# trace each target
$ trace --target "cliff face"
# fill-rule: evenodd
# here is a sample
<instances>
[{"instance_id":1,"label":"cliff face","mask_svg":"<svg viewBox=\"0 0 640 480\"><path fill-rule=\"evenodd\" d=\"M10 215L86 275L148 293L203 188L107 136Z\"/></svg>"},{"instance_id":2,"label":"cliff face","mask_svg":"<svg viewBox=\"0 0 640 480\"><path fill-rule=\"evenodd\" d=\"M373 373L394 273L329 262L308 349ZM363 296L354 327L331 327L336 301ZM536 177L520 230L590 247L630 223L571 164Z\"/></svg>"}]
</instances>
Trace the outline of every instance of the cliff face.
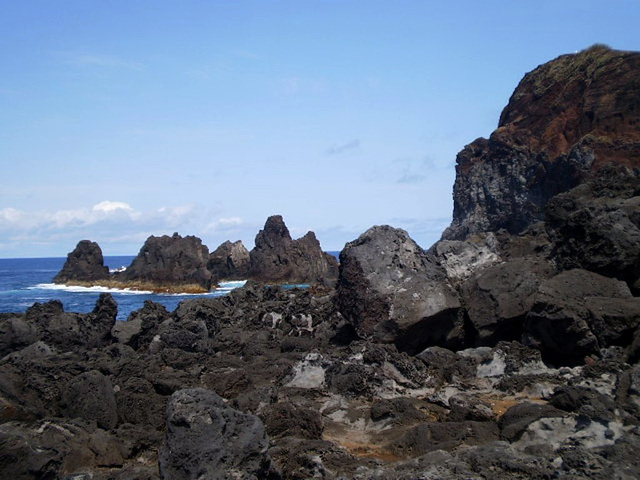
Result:
<instances>
[{"instance_id":1,"label":"cliff face","mask_svg":"<svg viewBox=\"0 0 640 480\"><path fill-rule=\"evenodd\" d=\"M632 168L640 168L640 53L615 51L603 46L595 46L576 54L564 55L541 66L526 75L517 87L501 115L498 127L488 139L479 138L458 153L453 197L454 201L453 223L443 234L443 239L462 240L470 235L504 229L511 233L518 233L534 223L544 219L544 208L549 199L595 176L598 170L611 163Z\"/></svg>"}]
</instances>

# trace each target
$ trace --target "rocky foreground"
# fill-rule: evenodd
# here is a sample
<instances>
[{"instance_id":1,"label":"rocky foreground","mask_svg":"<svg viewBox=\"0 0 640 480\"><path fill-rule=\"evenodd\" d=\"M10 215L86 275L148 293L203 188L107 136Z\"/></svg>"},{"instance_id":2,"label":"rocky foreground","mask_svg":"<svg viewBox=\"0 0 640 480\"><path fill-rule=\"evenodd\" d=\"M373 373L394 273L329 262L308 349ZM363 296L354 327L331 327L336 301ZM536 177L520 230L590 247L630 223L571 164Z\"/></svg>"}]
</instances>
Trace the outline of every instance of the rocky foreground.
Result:
<instances>
[{"instance_id":1,"label":"rocky foreground","mask_svg":"<svg viewBox=\"0 0 640 480\"><path fill-rule=\"evenodd\" d=\"M109 294L101 296L92 314L65 313L59 301L33 305L25 314L0 314L0 478L137 479L637 479L640 474L640 194L640 54L596 46L574 55L562 56L528 73L515 91L490 139L476 139L459 154L454 192L454 220L442 239L426 252L403 231L387 226L373 227L342 249L337 284L292 291L252 282L224 297L184 301L173 313L150 301L125 322L116 322L117 306ZM209 264L228 269L230 256L245 257L229 242ZM259 235L263 246L287 236L274 220L268 235Z\"/></svg>"}]
</instances>

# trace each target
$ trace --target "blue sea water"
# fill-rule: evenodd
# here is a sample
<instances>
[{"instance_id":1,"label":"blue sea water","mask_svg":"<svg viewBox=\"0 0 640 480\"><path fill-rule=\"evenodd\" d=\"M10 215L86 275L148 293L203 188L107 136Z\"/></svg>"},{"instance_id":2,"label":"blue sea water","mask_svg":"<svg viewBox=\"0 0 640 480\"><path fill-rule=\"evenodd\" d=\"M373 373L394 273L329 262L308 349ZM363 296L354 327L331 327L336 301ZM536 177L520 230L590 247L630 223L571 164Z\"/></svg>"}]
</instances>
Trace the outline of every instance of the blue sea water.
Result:
<instances>
[{"instance_id":1,"label":"blue sea water","mask_svg":"<svg viewBox=\"0 0 640 480\"><path fill-rule=\"evenodd\" d=\"M85 313L92 311L101 292L110 292L118 303L118 320L126 320L130 313L141 308L147 299L165 305L170 312L175 309L181 301L192 298L221 296L226 294L233 288L240 286L243 282L232 282L220 285L219 289L206 294L195 295L181 294L157 294L150 292L139 292L97 287L70 287L52 284L53 277L61 270L66 258L28 258L24 259L0 259L0 313L24 312L36 302L41 303L56 299L62 302L66 311ZM130 265L135 256L108 256L104 258L105 265L113 270Z\"/></svg>"}]
</instances>

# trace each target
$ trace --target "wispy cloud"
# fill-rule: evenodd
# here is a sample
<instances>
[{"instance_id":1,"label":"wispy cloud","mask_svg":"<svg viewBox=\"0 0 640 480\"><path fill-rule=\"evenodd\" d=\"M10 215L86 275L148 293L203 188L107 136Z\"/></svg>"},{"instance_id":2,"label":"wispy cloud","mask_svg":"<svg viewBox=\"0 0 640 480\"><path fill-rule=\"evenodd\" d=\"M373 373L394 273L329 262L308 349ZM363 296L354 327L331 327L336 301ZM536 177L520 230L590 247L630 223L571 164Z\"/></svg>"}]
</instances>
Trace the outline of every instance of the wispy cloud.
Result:
<instances>
[{"instance_id":1,"label":"wispy cloud","mask_svg":"<svg viewBox=\"0 0 640 480\"><path fill-rule=\"evenodd\" d=\"M118 69L143 70L143 64L138 62L131 61L115 55L90 53L82 52L63 51L55 53L62 59L63 63L77 67L96 67L106 69Z\"/></svg>"},{"instance_id":2,"label":"wispy cloud","mask_svg":"<svg viewBox=\"0 0 640 480\"><path fill-rule=\"evenodd\" d=\"M335 155L343 153L347 151L352 150L359 148L361 143L359 139L355 139L348 142L341 144L332 146L327 149L325 153L328 155Z\"/></svg>"}]
</instances>

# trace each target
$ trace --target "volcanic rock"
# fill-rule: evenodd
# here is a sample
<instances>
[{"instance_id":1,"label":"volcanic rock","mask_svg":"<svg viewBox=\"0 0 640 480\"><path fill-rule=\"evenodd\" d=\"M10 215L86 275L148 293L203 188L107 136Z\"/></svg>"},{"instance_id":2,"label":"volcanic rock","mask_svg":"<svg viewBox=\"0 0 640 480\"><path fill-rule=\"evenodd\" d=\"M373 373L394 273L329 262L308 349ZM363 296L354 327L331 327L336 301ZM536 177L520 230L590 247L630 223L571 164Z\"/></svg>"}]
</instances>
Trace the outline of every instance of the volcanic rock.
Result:
<instances>
[{"instance_id":1,"label":"volcanic rock","mask_svg":"<svg viewBox=\"0 0 640 480\"><path fill-rule=\"evenodd\" d=\"M558 195L549 201L546 207L546 224L554 243L553 255L561 268L566 269L579 267L626 281L632 288L640 279L640 170L633 170L623 167L609 167L601 170L598 176L565 193Z\"/></svg>"},{"instance_id":2,"label":"volcanic rock","mask_svg":"<svg viewBox=\"0 0 640 480\"><path fill-rule=\"evenodd\" d=\"M205 389L188 389L178 391L171 396L167 405L167 426L166 439L159 455L160 474L162 479L193 479L204 478L231 479L239 478L252 479L260 479L267 478L272 467L270 459L267 453L268 439L262 423L258 417L240 412L226 405L218 395Z\"/></svg>"},{"instance_id":3,"label":"volcanic rock","mask_svg":"<svg viewBox=\"0 0 640 480\"><path fill-rule=\"evenodd\" d=\"M248 278L251 263L249 252L241 241L232 242L228 241L223 243L214 251L210 255L206 266L216 280L244 280Z\"/></svg>"},{"instance_id":4,"label":"volcanic rock","mask_svg":"<svg viewBox=\"0 0 640 480\"><path fill-rule=\"evenodd\" d=\"M137 256L125 271L117 274L114 278L124 284L131 284L140 288L148 288L152 290L189 290L194 292L204 292L209 291L212 285L211 273L207 269L207 264L209 257L209 251L199 238L192 236L183 237L175 233L171 236L164 235L160 237L150 236L145 243Z\"/></svg>"},{"instance_id":5,"label":"volcanic rock","mask_svg":"<svg viewBox=\"0 0 640 480\"><path fill-rule=\"evenodd\" d=\"M94 370L84 373L71 380L62 395L63 409L65 416L72 419L77 417L96 422L98 427L109 430L115 427L117 422L117 413L113 387L108 378L98 371Z\"/></svg>"},{"instance_id":6,"label":"volcanic rock","mask_svg":"<svg viewBox=\"0 0 640 480\"><path fill-rule=\"evenodd\" d=\"M337 278L338 269L336 258L322 251L319 243L313 232L309 232L300 239L293 240L281 216L276 215L268 218L263 229L256 235L254 248L250 253L250 278L260 282L275 283L315 284L333 285Z\"/></svg>"},{"instance_id":7,"label":"volcanic rock","mask_svg":"<svg viewBox=\"0 0 640 480\"><path fill-rule=\"evenodd\" d=\"M571 365L582 364L586 356L599 353L599 348L618 343L622 339L629 341L640 321L639 309L640 299L632 297L628 287L624 282L606 277L585 270L575 269L563 272L541 283L531 308L526 317L523 337L526 343L540 350L545 360L557 365Z\"/></svg>"},{"instance_id":8,"label":"volcanic rock","mask_svg":"<svg viewBox=\"0 0 640 480\"><path fill-rule=\"evenodd\" d=\"M500 340L517 340L521 339L524 317L531 308L540 283L555 274L555 268L549 262L533 257L521 257L491 266L476 273L462 285L461 292L462 301L466 308L473 331L473 338L468 340L477 346L484 345L493 346Z\"/></svg>"},{"instance_id":9,"label":"volcanic rock","mask_svg":"<svg viewBox=\"0 0 640 480\"><path fill-rule=\"evenodd\" d=\"M356 240L347 244L340 255L340 275L337 287L337 306L344 317L353 324L359 335L383 342L395 342L401 350L416 353L429 346L436 345L452 348L461 347L464 341L463 323L457 314L460 306L457 296L448 283L443 269L430 259L427 255L408 235L405 231L387 226L377 226L371 228Z\"/></svg>"},{"instance_id":10,"label":"volcanic rock","mask_svg":"<svg viewBox=\"0 0 640 480\"><path fill-rule=\"evenodd\" d=\"M82 240L77 245L73 251L69 253L61 271L52 279L53 283L62 284L85 283L89 283L109 278L109 268L105 266L101 249L98 244L89 240Z\"/></svg>"},{"instance_id":11,"label":"volcanic rock","mask_svg":"<svg viewBox=\"0 0 640 480\"><path fill-rule=\"evenodd\" d=\"M595 46L576 54L564 55L535 69L523 78L501 115L498 128L489 139L478 139L458 153L454 189L454 212L452 225L443 233L443 238L463 240L469 235L503 229L515 234L544 217L544 207L551 198L578 185L585 179L596 175L598 169L612 162L636 168L640 165L640 91L637 87L640 74L640 53L615 51L603 46Z\"/></svg>"}]
</instances>

